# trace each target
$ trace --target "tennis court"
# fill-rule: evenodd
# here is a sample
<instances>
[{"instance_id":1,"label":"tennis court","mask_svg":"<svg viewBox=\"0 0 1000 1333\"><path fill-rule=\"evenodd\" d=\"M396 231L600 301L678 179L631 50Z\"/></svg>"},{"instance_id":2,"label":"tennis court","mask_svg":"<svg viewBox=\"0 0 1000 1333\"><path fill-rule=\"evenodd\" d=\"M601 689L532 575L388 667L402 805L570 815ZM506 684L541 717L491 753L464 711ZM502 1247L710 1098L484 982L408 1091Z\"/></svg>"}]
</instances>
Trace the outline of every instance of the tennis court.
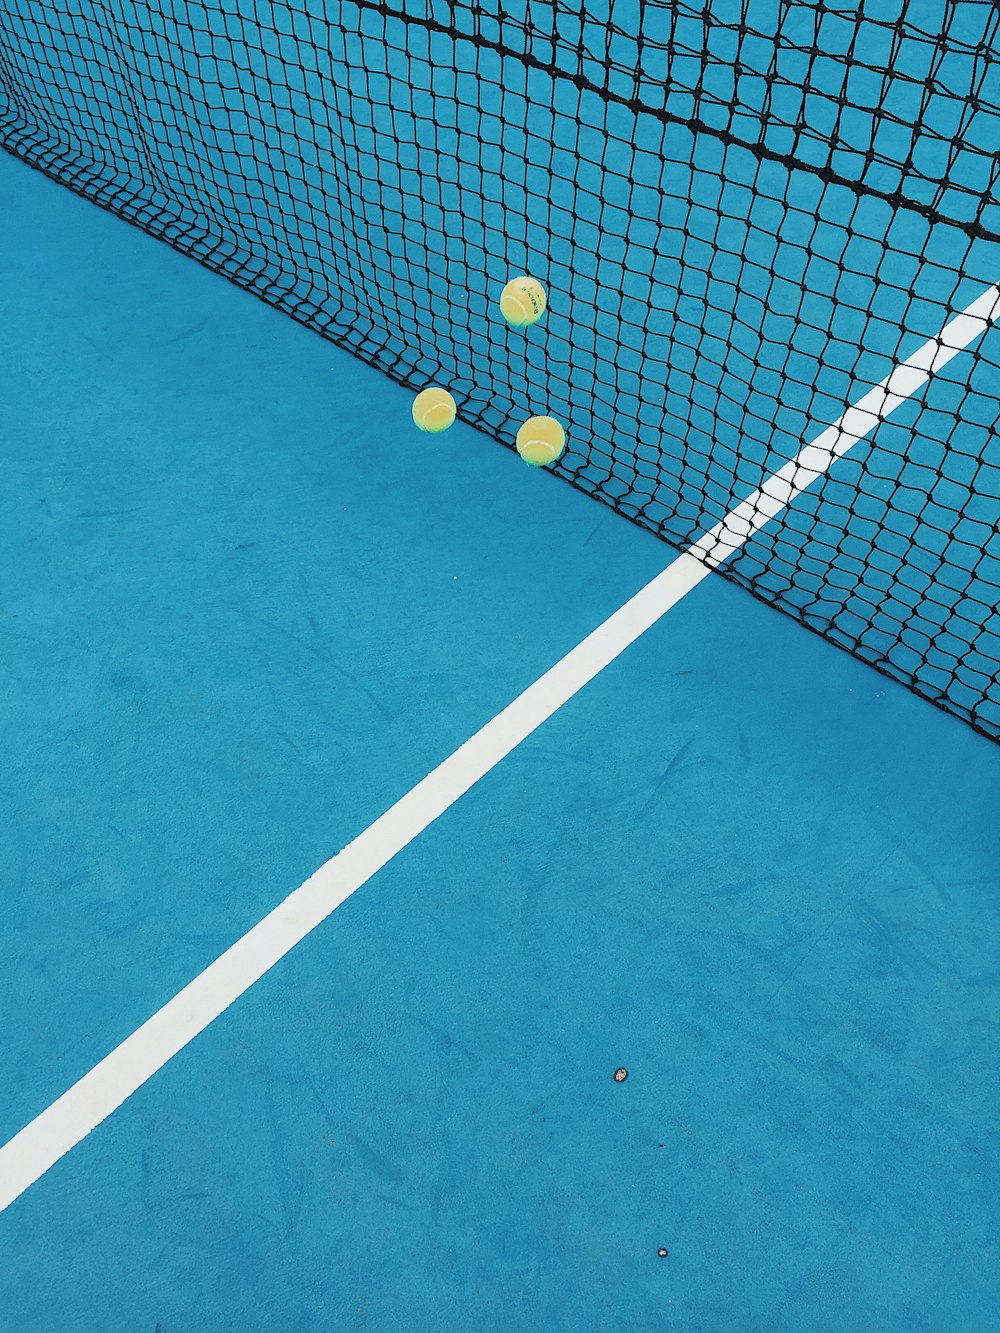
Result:
<instances>
[{"instance_id":1,"label":"tennis court","mask_svg":"<svg viewBox=\"0 0 1000 1333\"><path fill-rule=\"evenodd\" d=\"M11 0L0 17L0 325L4 733L0 840L6 908L0 988L0 1330L382 1330L987 1333L997 1327L1000 752L1000 225L997 215L998 11L990 4L855 10L640 4L415 5ZM536 412L566 423L567 450L550 468L528 468L509 445ZM503 283L523 272L545 281L549 308L535 327L510 329L496 309ZM438 437L413 426L413 394L433 383L454 393L460 420Z\"/></svg>"}]
</instances>

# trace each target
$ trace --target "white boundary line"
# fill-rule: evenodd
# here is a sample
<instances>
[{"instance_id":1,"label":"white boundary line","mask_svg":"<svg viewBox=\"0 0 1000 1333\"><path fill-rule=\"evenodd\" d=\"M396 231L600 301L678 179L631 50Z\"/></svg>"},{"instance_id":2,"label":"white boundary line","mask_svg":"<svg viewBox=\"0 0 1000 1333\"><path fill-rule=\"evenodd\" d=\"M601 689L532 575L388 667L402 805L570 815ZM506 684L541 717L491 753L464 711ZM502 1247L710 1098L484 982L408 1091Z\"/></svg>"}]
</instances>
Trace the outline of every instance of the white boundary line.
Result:
<instances>
[{"instance_id":1,"label":"white boundary line","mask_svg":"<svg viewBox=\"0 0 1000 1333\"><path fill-rule=\"evenodd\" d=\"M1000 316L1000 287L992 287L891 373L686 552L681 555L328 862L0 1149L0 1212L5 1209L230 1006L347 899L677 603L873 429Z\"/></svg>"}]
</instances>

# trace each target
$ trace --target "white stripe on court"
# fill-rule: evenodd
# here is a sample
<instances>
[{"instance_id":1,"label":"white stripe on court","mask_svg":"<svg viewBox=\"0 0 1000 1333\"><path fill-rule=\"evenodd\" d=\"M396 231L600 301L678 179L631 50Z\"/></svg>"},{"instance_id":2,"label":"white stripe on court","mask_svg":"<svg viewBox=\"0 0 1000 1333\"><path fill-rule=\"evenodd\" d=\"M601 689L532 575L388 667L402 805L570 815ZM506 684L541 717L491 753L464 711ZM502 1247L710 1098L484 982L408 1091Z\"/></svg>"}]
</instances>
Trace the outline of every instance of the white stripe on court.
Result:
<instances>
[{"instance_id":1,"label":"white stripe on court","mask_svg":"<svg viewBox=\"0 0 1000 1333\"><path fill-rule=\"evenodd\" d=\"M854 406L649 583L312 876L0 1149L0 1212L5 1209L252 986L346 900L678 602L858 442L1000 316L1000 287L992 287L867 394Z\"/></svg>"}]
</instances>

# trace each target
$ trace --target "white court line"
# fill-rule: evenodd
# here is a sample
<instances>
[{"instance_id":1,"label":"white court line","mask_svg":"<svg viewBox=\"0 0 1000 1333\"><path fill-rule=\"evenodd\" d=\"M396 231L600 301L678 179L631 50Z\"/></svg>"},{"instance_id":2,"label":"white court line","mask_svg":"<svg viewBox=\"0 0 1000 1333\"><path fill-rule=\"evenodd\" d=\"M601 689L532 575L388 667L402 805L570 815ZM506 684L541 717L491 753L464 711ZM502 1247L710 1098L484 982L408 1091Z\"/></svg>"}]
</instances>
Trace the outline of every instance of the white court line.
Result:
<instances>
[{"instance_id":1,"label":"white court line","mask_svg":"<svg viewBox=\"0 0 1000 1333\"><path fill-rule=\"evenodd\" d=\"M0 1149L0 1212L6 1208L210 1024L347 899L668 611L876 426L1000 316L1000 287L992 287L921 347L823 433L650 582L328 862Z\"/></svg>"}]
</instances>

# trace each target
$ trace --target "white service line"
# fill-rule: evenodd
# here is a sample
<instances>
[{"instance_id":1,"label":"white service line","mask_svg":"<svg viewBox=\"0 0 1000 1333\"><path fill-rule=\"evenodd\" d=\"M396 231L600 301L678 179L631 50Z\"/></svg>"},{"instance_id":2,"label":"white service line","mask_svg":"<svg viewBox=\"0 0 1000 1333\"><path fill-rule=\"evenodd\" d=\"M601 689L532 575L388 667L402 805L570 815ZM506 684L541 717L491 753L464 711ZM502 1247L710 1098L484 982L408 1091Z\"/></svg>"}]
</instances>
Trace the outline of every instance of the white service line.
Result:
<instances>
[{"instance_id":1,"label":"white service line","mask_svg":"<svg viewBox=\"0 0 1000 1333\"><path fill-rule=\"evenodd\" d=\"M6 1208L231 1005L346 900L678 602L886 417L1000 316L1000 287L992 287L867 394L854 406L649 583L344 848L0 1149L0 1212Z\"/></svg>"}]
</instances>

